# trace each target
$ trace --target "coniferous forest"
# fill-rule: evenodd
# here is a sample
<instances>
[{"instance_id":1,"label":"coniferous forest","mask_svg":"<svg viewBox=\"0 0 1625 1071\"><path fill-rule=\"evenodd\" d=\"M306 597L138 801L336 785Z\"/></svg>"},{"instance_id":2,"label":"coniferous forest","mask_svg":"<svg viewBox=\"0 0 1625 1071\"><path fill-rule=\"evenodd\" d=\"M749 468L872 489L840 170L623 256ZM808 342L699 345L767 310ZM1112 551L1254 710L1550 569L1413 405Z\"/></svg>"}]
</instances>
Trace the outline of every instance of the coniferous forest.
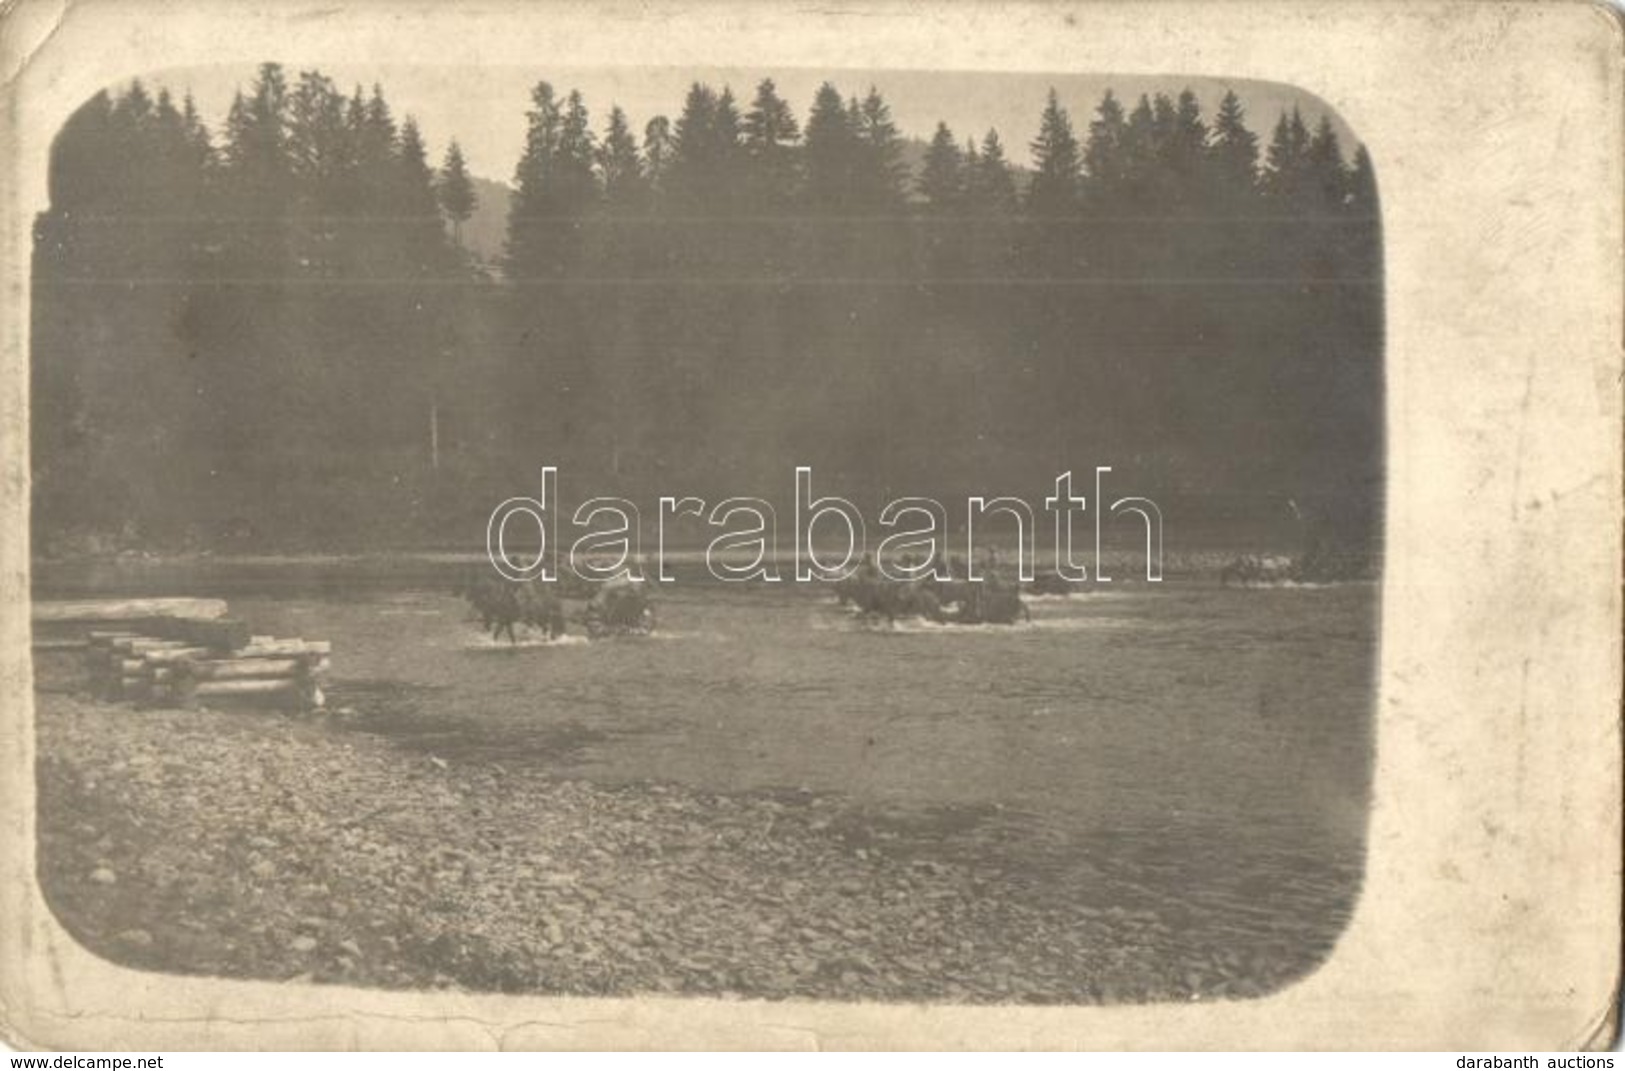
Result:
<instances>
[{"instance_id":1,"label":"coniferous forest","mask_svg":"<svg viewBox=\"0 0 1625 1071\"><path fill-rule=\"evenodd\" d=\"M383 94L266 63L221 117L206 121L190 99L138 83L93 97L65 125L52 150L49 209L37 219L33 297L33 464L36 543L43 552L89 537L160 549L351 549L479 543L490 508L509 495L536 493L541 465L559 465L565 502L600 494L788 497L793 465L814 465L820 489L867 505L903 495L1013 494L1036 498L1061 470L1111 465L1125 487L1217 516L1276 509L1286 495L1371 523L1378 511L1382 465L1381 243L1373 164L1324 114L1251 115L1233 93L1207 115L1189 89L1123 101L1108 92L1089 115L1071 115L1053 95L1027 131L900 130L879 90L826 83L811 101L787 102L768 79L742 93L702 83L638 130L618 107L592 111L577 91L537 82L511 193L504 255L487 262L463 242L480 197L451 130L437 152ZM1018 168L1007 138L1028 144Z\"/></svg>"}]
</instances>

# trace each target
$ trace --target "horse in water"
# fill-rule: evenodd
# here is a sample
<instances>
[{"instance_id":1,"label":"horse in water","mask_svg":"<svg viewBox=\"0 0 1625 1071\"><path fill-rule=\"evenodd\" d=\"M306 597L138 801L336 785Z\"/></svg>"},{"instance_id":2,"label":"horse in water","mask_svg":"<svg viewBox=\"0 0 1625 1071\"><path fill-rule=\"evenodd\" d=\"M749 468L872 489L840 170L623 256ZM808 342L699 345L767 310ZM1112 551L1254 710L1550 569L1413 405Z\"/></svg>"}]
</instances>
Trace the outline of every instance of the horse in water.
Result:
<instances>
[{"instance_id":1,"label":"horse in water","mask_svg":"<svg viewBox=\"0 0 1625 1071\"><path fill-rule=\"evenodd\" d=\"M866 614L884 616L889 624L894 624L898 617L916 617L939 623L945 619L940 601L931 589L918 581L904 582L881 580L866 590L858 604Z\"/></svg>"},{"instance_id":2,"label":"horse in water","mask_svg":"<svg viewBox=\"0 0 1625 1071\"><path fill-rule=\"evenodd\" d=\"M544 586L531 582L514 582L481 570L477 575L467 577L459 584L457 593L466 599L481 620L483 629L490 631L493 641L506 632L511 643L517 643L515 624L545 630L550 640L564 636L567 626L562 600Z\"/></svg>"},{"instance_id":3,"label":"horse in water","mask_svg":"<svg viewBox=\"0 0 1625 1071\"><path fill-rule=\"evenodd\" d=\"M651 633L655 627L655 611L647 583L620 577L600 585L586 606L581 618L591 637L596 638L618 635L638 635Z\"/></svg>"},{"instance_id":4,"label":"horse in water","mask_svg":"<svg viewBox=\"0 0 1625 1071\"><path fill-rule=\"evenodd\" d=\"M856 571L834 584L835 594L842 605L853 604L866 617L884 617L890 625L900 618L920 618L939 624L1011 624L1030 617L1018 584L1007 580L996 569L986 578L972 580L964 577L969 573L964 563L956 559L944 564L950 579L940 579L932 573L915 580L891 579L867 557Z\"/></svg>"}]
</instances>

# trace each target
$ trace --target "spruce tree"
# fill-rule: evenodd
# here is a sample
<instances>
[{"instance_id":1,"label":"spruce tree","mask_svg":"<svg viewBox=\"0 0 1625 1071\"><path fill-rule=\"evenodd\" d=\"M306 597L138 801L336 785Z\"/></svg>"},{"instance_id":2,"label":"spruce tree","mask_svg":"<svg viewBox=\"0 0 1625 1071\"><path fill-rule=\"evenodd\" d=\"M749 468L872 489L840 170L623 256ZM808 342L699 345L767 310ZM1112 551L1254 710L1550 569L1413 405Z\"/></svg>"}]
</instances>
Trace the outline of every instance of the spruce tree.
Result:
<instances>
[{"instance_id":1,"label":"spruce tree","mask_svg":"<svg viewBox=\"0 0 1625 1071\"><path fill-rule=\"evenodd\" d=\"M1013 213L1017 207L1018 199L1014 174L1007 161L1004 149L996 130L990 128L984 137L979 153L967 165L969 185L979 209L997 214Z\"/></svg>"},{"instance_id":2,"label":"spruce tree","mask_svg":"<svg viewBox=\"0 0 1625 1071\"><path fill-rule=\"evenodd\" d=\"M1204 164L1208 135L1207 127L1201 117L1200 105L1194 93L1187 87L1178 96L1172 123L1164 151L1164 158L1171 174L1173 194L1182 208L1191 209L1207 200L1206 184L1208 177Z\"/></svg>"},{"instance_id":3,"label":"spruce tree","mask_svg":"<svg viewBox=\"0 0 1625 1071\"><path fill-rule=\"evenodd\" d=\"M1036 216L1060 217L1072 215L1077 209L1079 177L1082 163L1069 115L1059 104L1054 88L1049 91L1037 138L1031 143L1034 172L1027 200L1027 210Z\"/></svg>"},{"instance_id":4,"label":"spruce tree","mask_svg":"<svg viewBox=\"0 0 1625 1071\"><path fill-rule=\"evenodd\" d=\"M1019 201L1013 172L1006 159L1002 143L996 131L989 128L979 147L973 139L966 144L964 213L974 221L971 227L971 269L973 273L996 278L1008 273L1011 254L1012 228ZM984 295L980 306L985 316L998 318L1008 306L995 291Z\"/></svg>"},{"instance_id":5,"label":"spruce tree","mask_svg":"<svg viewBox=\"0 0 1625 1071\"><path fill-rule=\"evenodd\" d=\"M784 206L794 197L798 181L796 144L801 132L789 103L779 96L772 79L764 79L758 86L754 100L742 123L743 142L750 164L752 194L757 201L768 206Z\"/></svg>"},{"instance_id":6,"label":"spruce tree","mask_svg":"<svg viewBox=\"0 0 1625 1071\"><path fill-rule=\"evenodd\" d=\"M965 162L956 140L947 124L939 121L934 136L927 149L917 184L917 191L932 211L942 213L956 207L964 197L966 185Z\"/></svg>"},{"instance_id":7,"label":"spruce tree","mask_svg":"<svg viewBox=\"0 0 1625 1071\"><path fill-rule=\"evenodd\" d=\"M560 103L552 86L543 80L532 90L532 108L528 111L525 149L516 167L509 213L505 252L506 267L509 275L520 279L551 274L549 234L557 208L555 174L563 121Z\"/></svg>"},{"instance_id":8,"label":"spruce tree","mask_svg":"<svg viewBox=\"0 0 1625 1071\"><path fill-rule=\"evenodd\" d=\"M1322 114L1305 151L1305 169L1308 182L1324 207L1335 210L1342 210L1349 195L1349 173L1342 154L1339 138L1329 116Z\"/></svg>"},{"instance_id":9,"label":"spruce tree","mask_svg":"<svg viewBox=\"0 0 1625 1071\"><path fill-rule=\"evenodd\" d=\"M396 191L392 214L398 215L414 227L420 227L432 220L434 224L432 231L435 235L441 234L438 199L435 190L435 174L428 162L428 152L415 119L408 115L401 125L396 145Z\"/></svg>"},{"instance_id":10,"label":"spruce tree","mask_svg":"<svg viewBox=\"0 0 1625 1071\"><path fill-rule=\"evenodd\" d=\"M246 197L268 199L286 195L289 163L285 150L287 134L287 109L285 80L278 64L263 64L248 96L239 91L234 97L227 121L224 157L230 180Z\"/></svg>"},{"instance_id":11,"label":"spruce tree","mask_svg":"<svg viewBox=\"0 0 1625 1071\"><path fill-rule=\"evenodd\" d=\"M673 135L669 118L658 114L645 125L643 144L643 158L644 172L649 188L657 194L665 187L674 152Z\"/></svg>"},{"instance_id":12,"label":"spruce tree","mask_svg":"<svg viewBox=\"0 0 1625 1071\"><path fill-rule=\"evenodd\" d=\"M348 132L345 128L345 101L330 79L315 70L301 73L289 101L288 149L295 172L318 211L332 211L338 182L354 162L350 157Z\"/></svg>"},{"instance_id":13,"label":"spruce tree","mask_svg":"<svg viewBox=\"0 0 1625 1071\"><path fill-rule=\"evenodd\" d=\"M715 158L722 174L731 177L742 135L742 121L731 87L725 85L721 93L717 96L712 125Z\"/></svg>"},{"instance_id":14,"label":"spruce tree","mask_svg":"<svg viewBox=\"0 0 1625 1071\"><path fill-rule=\"evenodd\" d=\"M1206 156L1212 181L1213 197L1222 204L1235 204L1252 195L1256 188L1259 151L1257 135L1246 127L1244 109L1234 91L1227 90L1215 115L1213 129Z\"/></svg>"},{"instance_id":15,"label":"spruce tree","mask_svg":"<svg viewBox=\"0 0 1625 1071\"><path fill-rule=\"evenodd\" d=\"M478 205L478 196L467 171L464 157L458 141L454 138L449 144L436 180L435 190L439 206L452 225L454 242L461 248L461 228L472 216Z\"/></svg>"},{"instance_id":16,"label":"spruce tree","mask_svg":"<svg viewBox=\"0 0 1625 1071\"><path fill-rule=\"evenodd\" d=\"M183 99L182 118L188 144L200 173L207 174L214 166L214 149L209 131L201 119L192 93L187 92Z\"/></svg>"},{"instance_id":17,"label":"spruce tree","mask_svg":"<svg viewBox=\"0 0 1625 1071\"><path fill-rule=\"evenodd\" d=\"M1351 209L1359 214L1374 216L1378 208L1377 186L1371 158L1364 144L1360 143L1356 147L1350 168L1348 185Z\"/></svg>"},{"instance_id":18,"label":"spruce tree","mask_svg":"<svg viewBox=\"0 0 1625 1071\"><path fill-rule=\"evenodd\" d=\"M560 131L557 160L559 189L568 207L577 212L585 210L596 197L595 159L596 155L595 139L591 132L589 115L579 90L572 90L566 99Z\"/></svg>"},{"instance_id":19,"label":"spruce tree","mask_svg":"<svg viewBox=\"0 0 1625 1071\"><path fill-rule=\"evenodd\" d=\"M636 138L631 134L624 111L615 104L611 109L605 133L597 151L597 165L606 200L616 206L630 206L640 201L644 186L644 173Z\"/></svg>"},{"instance_id":20,"label":"spruce tree","mask_svg":"<svg viewBox=\"0 0 1625 1071\"><path fill-rule=\"evenodd\" d=\"M1157 121L1150 97L1142 94L1128 117L1122 144L1122 159L1126 182L1126 191L1134 201L1141 204L1156 199L1158 192L1155 188L1163 177L1158 156Z\"/></svg>"},{"instance_id":21,"label":"spruce tree","mask_svg":"<svg viewBox=\"0 0 1625 1071\"><path fill-rule=\"evenodd\" d=\"M818 89L806 124L803 149L805 197L809 205L816 210L826 212L850 210L857 143L846 106L834 84L825 81Z\"/></svg>"},{"instance_id":22,"label":"spruce tree","mask_svg":"<svg viewBox=\"0 0 1625 1071\"><path fill-rule=\"evenodd\" d=\"M1262 191L1271 198L1284 202L1300 201L1307 191L1309 133L1303 121L1298 107L1294 106L1290 113L1282 111L1266 153L1265 165L1260 182Z\"/></svg>"},{"instance_id":23,"label":"spruce tree","mask_svg":"<svg viewBox=\"0 0 1625 1071\"><path fill-rule=\"evenodd\" d=\"M668 185L672 195L689 207L711 203L719 196L721 183L718 126L718 96L708 85L696 82L691 84L681 112L673 128L673 148Z\"/></svg>"},{"instance_id":24,"label":"spruce tree","mask_svg":"<svg viewBox=\"0 0 1625 1071\"><path fill-rule=\"evenodd\" d=\"M903 200L907 169L901 158L903 149L902 137L891 117L890 109L876 87L872 86L855 110L855 132L859 147L857 173L855 177L858 205L872 212L894 212Z\"/></svg>"},{"instance_id":25,"label":"spruce tree","mask_svg":"<svg viewBox=\"0 0 1625 1071\"><path fill-rule=\"evenodd\" d=\"M226 243L235 262L234 272L246 275L280 275L290 254L281 229L295 190L290 157L286 150L288 117L285 80L279 64L263 64L248 94L236 93L227 119L223 149L222 185L230 208Z\"/></svg>"},{"instance_id":26,"label":"spruce tree","mask_svg":"<svg viewBox=\"0 0 1625 1071\"><path fill-rule=\"evenodd\" d=\"M1127 124L1124 110L1109 88L1104 94L1091 123L1083 157L1086 174L1083 184L1085 199L1098 209L1109 209L1122 199L1128 184L1124 147Z\"/></svg>"}]
</instances>

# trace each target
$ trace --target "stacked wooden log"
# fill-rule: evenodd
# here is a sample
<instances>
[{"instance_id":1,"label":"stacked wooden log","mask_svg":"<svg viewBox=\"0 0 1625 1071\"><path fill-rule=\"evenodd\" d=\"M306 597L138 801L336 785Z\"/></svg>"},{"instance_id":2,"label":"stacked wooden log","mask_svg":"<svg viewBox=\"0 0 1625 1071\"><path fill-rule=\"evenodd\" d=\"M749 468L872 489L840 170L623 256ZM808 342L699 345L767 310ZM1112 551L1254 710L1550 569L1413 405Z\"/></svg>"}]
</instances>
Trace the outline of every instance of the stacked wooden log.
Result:
<instances>
[{"instance_id":1,"label":"stacked wooden log","mask_svg":"<svg viewBox=\"0 0 1625 1071\"><path fill-rule=\"evenodd\" d=\"M192 706L249 702L295 709L319 709L325 704L322 686L330 665L330 643L254 635L247 644L236 649L194 645L184 641L113 631L96 631L91 633L86 655L94 692L106 698L162 705Z\"/></svg>"},{"instance_id":2,"label":"stacked wooden log","mask_svg":"<svg viewBox=\"0 0 1625 1071\"><path fill-rule=\"evenodd\" d=\"M188 706L247 702L297 709L314 709L324 705L322 686L329 665L330 643L251 635L246 624L226 616L226 603L216 599L136 599L34 604L35 647L57 648L74 643L82 644L93 692L101 697L141 703Z\"/></svg>"}]
</instances>

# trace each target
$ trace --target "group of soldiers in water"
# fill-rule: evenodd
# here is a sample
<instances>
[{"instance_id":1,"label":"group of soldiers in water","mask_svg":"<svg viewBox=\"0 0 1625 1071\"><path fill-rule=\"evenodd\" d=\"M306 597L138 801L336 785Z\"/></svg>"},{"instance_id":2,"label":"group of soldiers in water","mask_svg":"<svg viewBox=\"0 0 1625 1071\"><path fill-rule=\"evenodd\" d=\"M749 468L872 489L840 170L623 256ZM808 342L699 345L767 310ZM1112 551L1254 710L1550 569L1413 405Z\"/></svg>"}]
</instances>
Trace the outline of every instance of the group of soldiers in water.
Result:
<instances>
[{"instance_id":1,"label":"group of soldiers in water","mask_svg":"<svg viewBox=\"0 0 1625 1071\"><path fill-rule=\"evenodd\" d=\"M922 619L943 625L1010 624L1030 619L1020 583L1001 569L996 550L990 552L974 571L963 557L939 554L928 562L907 555L897 563L914 579L900 579L884 570L871 554L865 554L853 573L832 584L840 605L853 607L868 620ZM656 627L651 585L624 574L603 582L590 582L569 571L556 582L513 582L483 567L463 577L457 588L494 640L505 634L511 643L517 643L517 626L537 630L553 641L565 635L571 619L582 625L590 638L647 634ZM1310 538L1303 553L1295 556L1241 556L1220 569L1220 584L1260 585L1287 582L1317 582L1364 578L1372 570L1368 555L1355 554L1327 538ZM1075 588L1071 582L1048 574L1031 584L1033 594L1068 594ZM566 599L583 604L573 616L566 612Z\"/></svg>"},{"instance_id":2,"label":"group of soldiers in water","mask_svg":"<svg viewBox=\"0 0 1625 1071\"><path fill-rule=\"evenodd\" d=\"M941 624L1011 624L1031 617L1021 596L1020 582L1009 579L1000 569L995 551L974 579L963 558L938 555L917 579L902 580L887 576L870 554L865 554L854 574L834 584L837 598L842 605L854 605L862 615L894 623L897 618L920 618ZM922 563L918 558L905 558L899 563L911 573L919 570Z\"/></svg>"},{"instance_id":3,"label":"group of soldiers in water","mask_svg":"<svg viewBox=\"0 0 1625 1071\"><path fill-rule=\"evenodd\" d=\"M457 593L466 599L494 641L505 633L511 643L517 643L516 625L544 632L549 641L565 636L570 618L566 611L566 598L585 603L575 617L591 638L652 633L655 623L653 602L646 584L624 575L595 584L572 574L555 583L510 581L488 568L477 568L459 582Z\"/></svg>"},{"instance_id":4,"label":"group of soldiers in water","mask_svg":"<svg viewBox=\"0 0 1625 1071\"><path fill-rule=\"evenodd\" d=\"M603 582L588 582L571 572L556 582L517 582L501 577L488 568L476 568L461 578L456 588L494 640L506 635L510 643L518 643L518 628L534 629L553 641L565 635L572 619L582 625L590 638L646 634L656 627L650 585L625 574ZM886 575L872 556L866 554L852 574L832 586L841 605L854 605L863 616L893 623L900 618L919 618L942 624L1011 624L1029 617L1019 583L1006 577L993 553L974 579L963 558L941 556L918 579L898 580ZM566 611L567 599L585 604L573 616ZM901 564L918 571L921 561L905 559Z\"/></svg>"}]
</instances>

